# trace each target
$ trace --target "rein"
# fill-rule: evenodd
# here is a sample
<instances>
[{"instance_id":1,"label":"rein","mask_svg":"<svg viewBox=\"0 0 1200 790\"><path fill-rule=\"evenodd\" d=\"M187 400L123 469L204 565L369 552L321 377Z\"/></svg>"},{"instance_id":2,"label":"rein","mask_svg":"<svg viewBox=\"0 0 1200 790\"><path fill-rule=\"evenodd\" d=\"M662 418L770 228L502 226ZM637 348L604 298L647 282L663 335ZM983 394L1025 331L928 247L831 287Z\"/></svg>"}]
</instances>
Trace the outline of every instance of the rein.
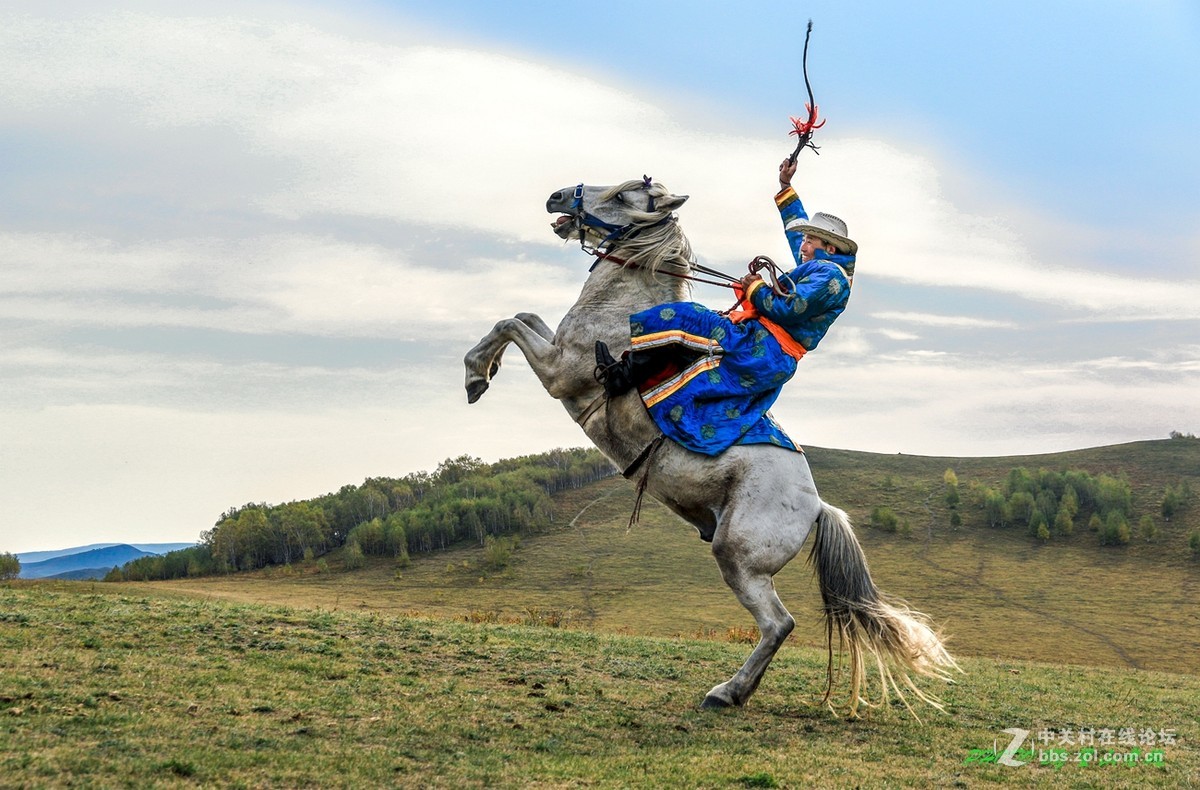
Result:
<instances>
[{"instance_id":1,"label":"rein","mask_svg":"<svg viewBox=\"0 0 1200 790\"><path fill-rule=\"evenodd\" d=\"M707 275L722 278L721 280L714 280L706 279L690 274L661 269L654 272L686 280L729 288L733 288L741 280L723 272L700 265L692 262L691 269ZM624 268L636 270L645 269L640 264L615 256L609 252L583 247L584 251L595 256L597 260L588 271L593 270L600 261L607 261Z\"/></svg>"},{"instance_id":2,"label":"rein","mask_svg":"<svg viewBox=\"0 0 1200 790\"><path fill-rule=\"evenodd\" d=\"M672 213L651 224L639 226L632 222L620 225L608 222L583 209L584 184L580 183L575 188L571 203L574 225L579 237L581 250L597 259L588 270L592 272L601 261L607 261L624 269L645 270L641 264L612 254L613 247L644 232L677 220ZM722 314L728 314L744 305L742 279L690 260L687 265L688 271L682 272L660 269L654 270L654 274L661 273L679 279L733 289L739 300ZM752 275L766 268L772 290L781 297L787 293L780 280L785 280L794 292L794 285L783 270L768 257L759 255L749 262L748 269ZM647 192L648 202L647 212L654 212L654 196L648 192L653 180L645 175L641 188ZM598 230L607 234L602 240L592 246L587 243L588 229ZM698 277L692 272L699 272L707 277Z\"/></svg>"},{"instance_id":3,"label":"rein","mask_svg":"<svg viewBox=\"0 0 1200 790\"><path fill-rule=\"evenodd\" d=\"M692 269L707 275L723 278L720 280L705 279L692 274L663 270L657 270L654 274L664 274L681 279L733 289L740 293L741 279L712 268L691 262ZM784 288L784 280L794 293L795 287L787 273L769 257L760 255L749 262L748 267L750 273L756 273L764 269L768 271L770 287L777 296L785 296L789 291ZM607 261L626 269L643 270L641 265L594 248L582 247L584 251L595 256L596 260L589 269L589 273L602 261ZM738 302L728 310L721 313L728 314L744 304L744 300L740 297Z\"/></svg>"}]
</instances>

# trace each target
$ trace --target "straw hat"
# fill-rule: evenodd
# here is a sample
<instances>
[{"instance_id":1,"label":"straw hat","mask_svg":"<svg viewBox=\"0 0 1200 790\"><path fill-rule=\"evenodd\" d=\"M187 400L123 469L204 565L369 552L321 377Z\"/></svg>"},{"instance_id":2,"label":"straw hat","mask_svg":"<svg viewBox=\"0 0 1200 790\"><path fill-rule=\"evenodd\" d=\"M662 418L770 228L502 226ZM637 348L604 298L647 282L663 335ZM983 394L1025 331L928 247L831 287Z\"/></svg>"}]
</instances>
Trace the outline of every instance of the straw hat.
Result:
<instances>
[{"instance_id":1,"label":"straw hat","mask_svg":"<svg viewBox=\"0 0 1200 790\"><path fill-rule=\"evenodd\" d=\"M789 231L796 230L808 235L812 235L835 245L839 251L851 255L856 255L858 245L847 236L848 230L845 222L836 216L818 211L811 218L794 220L785 227Z\"/></svg>"}]
</instances>

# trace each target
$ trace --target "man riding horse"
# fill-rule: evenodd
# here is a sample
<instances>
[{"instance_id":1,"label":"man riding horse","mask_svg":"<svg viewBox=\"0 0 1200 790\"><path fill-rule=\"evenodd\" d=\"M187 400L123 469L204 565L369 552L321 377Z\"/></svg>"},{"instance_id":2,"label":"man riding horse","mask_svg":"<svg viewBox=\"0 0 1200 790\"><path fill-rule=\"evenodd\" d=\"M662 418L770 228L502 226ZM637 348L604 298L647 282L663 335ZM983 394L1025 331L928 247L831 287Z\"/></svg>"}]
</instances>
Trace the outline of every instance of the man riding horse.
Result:
<instances>
[{"instance_id":1,"label":"man riding horse","mask_svg":"<svg viewBox=\"0 0 1200 790\"><path fill-rule=\"evenodd\" d=\"M752 272L734 287L744 309L725 315L693 302L666 303L630 316L631 347L618 362L602 341L596 341L596 375L610 399L636 387L655 422L666 436L691 450L709 455L719 454L734 444L769 443L795 450L796 445L771 418L769 412L783 385L794 375L799 359L815 348L847 304L854 273L857 244L849 238L846 223L831 214L817 213L810 219L791 184L797 160L788 157L779 166L780 191L774 196L797 267L773 286Z\"/></svg>"}]
</instances>

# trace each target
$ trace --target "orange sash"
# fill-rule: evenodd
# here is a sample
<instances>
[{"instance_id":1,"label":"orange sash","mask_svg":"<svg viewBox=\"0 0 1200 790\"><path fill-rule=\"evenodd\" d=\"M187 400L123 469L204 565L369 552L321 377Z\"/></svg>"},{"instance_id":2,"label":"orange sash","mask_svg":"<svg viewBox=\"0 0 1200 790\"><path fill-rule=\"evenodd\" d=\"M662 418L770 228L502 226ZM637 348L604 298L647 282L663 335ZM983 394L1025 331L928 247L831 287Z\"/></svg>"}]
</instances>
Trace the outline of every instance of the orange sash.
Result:
<instances>
[{"instance_id":1,"label":"orange sash","mask_svg":"<svg viewBox=\"0 0 1200 790\"><path fill-rule=\"evenodd\" d=\"M758 287L766 284L760 280L754 283L749 292L744 292L740 285L734 284L734 290L739 300L738 308L730 312L728 317L734 324L753 319L758 321L777 341L784 352L798 361L806 354L807 350L789 334L783 327L760 314L749 298Z\"/></svg>"}]
</instances>

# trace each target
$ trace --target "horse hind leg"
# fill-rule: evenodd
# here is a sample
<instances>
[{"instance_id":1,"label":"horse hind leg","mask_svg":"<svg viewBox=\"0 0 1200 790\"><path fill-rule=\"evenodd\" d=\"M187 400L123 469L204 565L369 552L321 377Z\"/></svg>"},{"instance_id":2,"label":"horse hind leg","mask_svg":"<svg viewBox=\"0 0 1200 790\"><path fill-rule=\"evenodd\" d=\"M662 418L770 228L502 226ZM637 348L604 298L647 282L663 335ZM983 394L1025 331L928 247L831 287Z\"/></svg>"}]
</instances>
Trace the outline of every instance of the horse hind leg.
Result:
<instances>
[{"instance_id":1,"label":"horse hind leg","mask_svg":"<svg viewBox=\"0 0 1200 790\"><path fill-rule=\"evenodd\" d=\"M702 704L703 708L716 708L743 705L756 690L771 661L795 625L794 619L779 599L770 573L747 572L736 558L723 556L718 545L714 545L714 552L726 582L742 604L754 617L761 634L759 642L744 664L730 680L716 686L708 692Z\"/></svg>"}]
</instances>

